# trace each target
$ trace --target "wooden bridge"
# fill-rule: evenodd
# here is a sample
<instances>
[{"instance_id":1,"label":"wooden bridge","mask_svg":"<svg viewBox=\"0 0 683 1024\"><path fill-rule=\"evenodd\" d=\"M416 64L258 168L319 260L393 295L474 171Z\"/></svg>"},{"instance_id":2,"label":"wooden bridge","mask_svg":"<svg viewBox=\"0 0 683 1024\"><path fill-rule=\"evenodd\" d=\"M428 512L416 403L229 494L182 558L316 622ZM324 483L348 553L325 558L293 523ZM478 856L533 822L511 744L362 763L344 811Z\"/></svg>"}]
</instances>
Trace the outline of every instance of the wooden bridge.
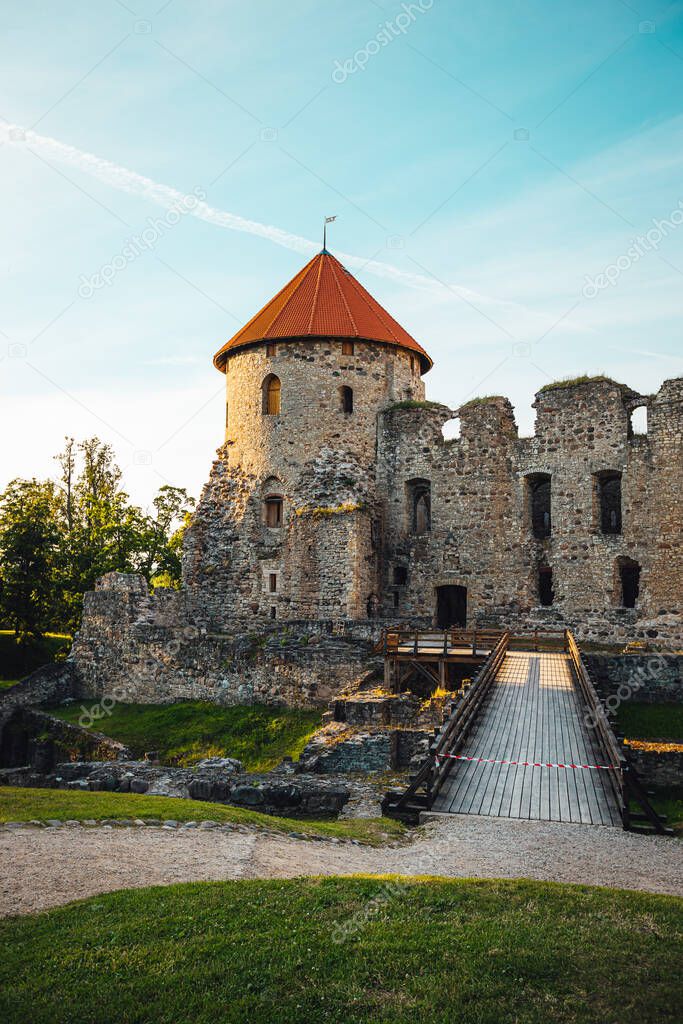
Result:
<instances>
[{"instance_id":1,"label":"wooden bridge","mask_svg":"<svg viewBox=\"0 0 683 1024\"><path fill-rule=\"evenodd\" d=\"M443 684L449 661L466 659L481 665L473 682L454 702L450 717L436 734L427 759L406 790L387 794L383 805L386 814L414 819L420 810L605 825L644 831L668 832L663 820L654 810L628 759L628 749L617 742L571 632L514 637L507 632L412 634L396 631L384 637L385 661L406 664ZM392 667L385 673L392 682L401 678L401 669Z\"/></svg>"}]
</instances>

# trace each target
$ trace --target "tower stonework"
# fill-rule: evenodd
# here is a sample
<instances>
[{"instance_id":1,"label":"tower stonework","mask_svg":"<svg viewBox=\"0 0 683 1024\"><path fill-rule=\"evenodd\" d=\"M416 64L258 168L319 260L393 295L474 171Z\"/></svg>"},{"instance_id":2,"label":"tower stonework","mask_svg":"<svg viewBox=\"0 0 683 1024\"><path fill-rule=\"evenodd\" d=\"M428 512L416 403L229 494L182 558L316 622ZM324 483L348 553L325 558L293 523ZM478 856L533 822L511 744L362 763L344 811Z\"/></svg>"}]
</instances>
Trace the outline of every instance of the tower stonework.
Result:
<instances>
[{"instance_id":1,"label":"tower stonework","mask_svg":"<svg viewBox=\"0 0 683 1024\"><path fill-rule=\"evenodd\" d=\"M120 699L162 702L187 697L220 701L322 704L372 668L371 649L386 624L504 626L515 630L572 628L579 640L617 646L636 640L665 651L683 647L683 378L667 380L655 395L642 395L604 376L549 384L535 396L535 435L520 438L511 404L502 395L473 400L455 410L426 400L422 375L432 367L428 354L325 250L307 264L213 359L226 381L226 432L184 543L182 589L149 595L144 580L111 574L86 596L83 623L71 655L86 686L95 695L116 692ZM648 433L633 433L632 413L646 406ZM460 436L445 440L443 426L457 416Z\"/></svg>"}]
</instances>

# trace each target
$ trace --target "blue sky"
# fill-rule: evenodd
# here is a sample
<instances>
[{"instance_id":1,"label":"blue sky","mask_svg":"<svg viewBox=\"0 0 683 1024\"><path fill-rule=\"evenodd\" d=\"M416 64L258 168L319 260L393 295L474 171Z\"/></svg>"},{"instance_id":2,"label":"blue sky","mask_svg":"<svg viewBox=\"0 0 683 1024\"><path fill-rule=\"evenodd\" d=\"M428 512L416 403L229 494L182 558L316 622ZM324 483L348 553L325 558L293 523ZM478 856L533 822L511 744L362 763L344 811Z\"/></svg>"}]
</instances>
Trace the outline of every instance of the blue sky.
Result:
<instances>
[{"instance_id":1,"label":"blue sky","mask_svg":"<svg viewBox=\"0 0 683 1024\"><path fill-rule=\"evenodd\" d=\"M227 2L146 0L0 3L0 179L4 228L0 281L0 412L3 439L0 487L14 476L47 475L64 435L98 435L114 444L131 494L144 505L164 481L199 493L223 433L223 379L210 364L214 351L297 271L319 244L323 215L338 215L328 245L432 355L437 366L426 378L428 395L455 407L474 394L503 393L512 399L522 434L533 432L533 394L550 379L603 371L646 393L656 390L664 378L682 374L681 301L683 287L683 126L683 3L615 0L582 3L325 0ZM83 288L151 224L159 236L101 287ZM158 228L170 205L200 189L204 205Z\"/></svg>"}]
</instances>

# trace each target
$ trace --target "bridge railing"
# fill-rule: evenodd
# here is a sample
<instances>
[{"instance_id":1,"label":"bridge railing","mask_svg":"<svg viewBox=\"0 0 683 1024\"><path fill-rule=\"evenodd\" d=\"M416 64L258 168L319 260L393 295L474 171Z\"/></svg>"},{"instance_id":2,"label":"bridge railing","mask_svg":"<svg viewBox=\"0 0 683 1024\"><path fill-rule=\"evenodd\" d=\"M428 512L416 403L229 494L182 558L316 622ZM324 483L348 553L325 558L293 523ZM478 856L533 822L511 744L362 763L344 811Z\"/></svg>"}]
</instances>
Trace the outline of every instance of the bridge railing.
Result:
<instances>
[{"instance_id":1,"label":"bridge railing","mask_svg":"<svg viewBox=\"0 0 683 1024\"><path fill-rule=\"evenodd\" d=\"M572 662L586 708L586 728L593 731L605 763L610 765L609 777L621 816L624 829L632 828L634 822L644 822L653 830L661 834L671 834L672 830L666 826L664 817L660 816L651 804L627 753L627 749L619 744L613 731L605 710L586 668L579 648L571 631L566 629L567 650ZM642 811L636 813L631 811L631 801L638 803Z\"/></svg>"},{"instance_id":2,"label":"bridge railing","mask_svg":"<svg viewBox=\"0 0 683 1024\"><path fill-rule=\"evenodd\" d=\"M510 634L506 631L498 637L497 643L453 713L444 725L431 747L430 752L432 767L431 777L427 786L428 804L431 806L452 766L452 760L443 755L459 753L468 734L504 659L509 647Z\"/></svg>"},{"instance_id":3,"label":"bridge railing","mask_svg":"<svg viewBox=\"0 0 683 1024\"><path fill-rule=\"evenodd\" d=\"M452 761L442 755L458 752L484 700L507 651L509 636L507 632L497 632L495 645L473 681L451 715L441 728L430 748L428 756L406 789L398 796L384 798L383 808L390 813L400 811L423 788L425 793L424 800L426 807L430 807L452 765Z\"/></svg>"},{"instance_id":4,"label":"bridge railing","mask_svg":"<svg viewBox=\"0 0 683 1024\"><path fill-rule=\"evenodd\" d=\"M416 657L422 654L447 655L455 648L467 651L474 655L481 651L487 653L494 649L505 631L498 629L467 629L455 627L445 630L417 630L403 627L385 629L375 649L377 653L383 652L387 656L402 654Z\"/></svg>"}]
</instances>

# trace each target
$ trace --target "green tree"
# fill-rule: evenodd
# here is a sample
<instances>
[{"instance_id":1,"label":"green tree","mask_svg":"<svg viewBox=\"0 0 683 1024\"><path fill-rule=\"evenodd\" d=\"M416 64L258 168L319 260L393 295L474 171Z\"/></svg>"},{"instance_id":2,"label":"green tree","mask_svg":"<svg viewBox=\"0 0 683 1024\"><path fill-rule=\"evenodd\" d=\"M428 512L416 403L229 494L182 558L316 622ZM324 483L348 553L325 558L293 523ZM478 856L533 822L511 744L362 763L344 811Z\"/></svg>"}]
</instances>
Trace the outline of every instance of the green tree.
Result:
<instances>
[{"instance_id":1,"label":"green tree","mask_svg":"<svg viewBox=\"0 0 683 1024\"><path fill-rule=\"evenodd\" d=\"M4 622L22 636L40 637L55 621L57 598L56 582L60 536L59 523L59 509L55 485L50 481L14 479L0 496L0 606Z\"/></svg>"}]
</instances>

